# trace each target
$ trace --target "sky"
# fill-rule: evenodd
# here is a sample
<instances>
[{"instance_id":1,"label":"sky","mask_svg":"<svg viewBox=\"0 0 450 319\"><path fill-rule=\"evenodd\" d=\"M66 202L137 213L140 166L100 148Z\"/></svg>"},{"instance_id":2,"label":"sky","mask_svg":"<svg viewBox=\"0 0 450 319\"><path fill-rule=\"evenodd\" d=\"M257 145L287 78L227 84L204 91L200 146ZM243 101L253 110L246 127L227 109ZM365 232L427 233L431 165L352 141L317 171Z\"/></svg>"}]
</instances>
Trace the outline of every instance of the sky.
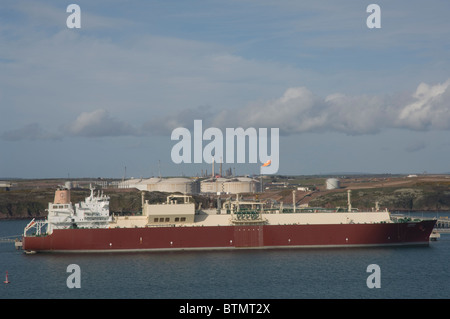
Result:
<instances>
[{"instance_id":1,"label":"sky","mask_svg":"<svg viewBox=\"0 0 450 319\"><path fill-rule=\"evenodd\" d=\"M170 137L175 128L186 128L193 133L194 120L202 120L203 129L217 128L225 132L226 128L279 128L279 159L277 174L306 175L350 172L407 174L450 173L450 4L447 0L374 1L218 0L78 1L6 0L0 3L0 178L60 178L101 177L108 178L166 176L195 176L212 169L209 163L175 163L170 152L178 142ZM223 169L232 167L238 175L259 174L261 163L250 163L223 162ZM380 28L369 28L367 7L374 2L380 7ZM69 28L67 6L72 3L80 6L80 28Z\"/></svg>"}]
</instances>

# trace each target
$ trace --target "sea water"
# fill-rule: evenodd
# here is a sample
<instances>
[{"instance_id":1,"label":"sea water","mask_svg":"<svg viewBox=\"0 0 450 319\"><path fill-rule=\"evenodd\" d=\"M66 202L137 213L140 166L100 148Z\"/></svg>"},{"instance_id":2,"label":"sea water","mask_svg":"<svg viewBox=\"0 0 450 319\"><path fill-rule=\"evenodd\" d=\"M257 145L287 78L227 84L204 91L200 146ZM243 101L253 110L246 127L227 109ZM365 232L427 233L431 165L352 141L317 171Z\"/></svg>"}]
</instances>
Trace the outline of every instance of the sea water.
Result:
<instances>
[{"instance_id":1,"label":"sea water","mask_svg":"<svg viewBox=\"0 0 450 319\"><path fill-rule=\"evenodd\" d=\"M194 251L127 253L89 253L39 254L27 255L14 247L14 243L0 243L0 299L57 299L61 298L108 299L305 299L401 298L440 299L450 297L450 234L441 234L441 238L427 247L340 248L326 249L284 249L217 251ZM20 235L28 220L0 221L0 237ZM367 281L374 274L367 269L370 264L379 266L378 278L379 288L370 288ZM68 282L73 274L68 265L78 265L79 288L70 288ZM9 284L2 283L7 271L9 275Z\"/></svg>"}]
</instances>

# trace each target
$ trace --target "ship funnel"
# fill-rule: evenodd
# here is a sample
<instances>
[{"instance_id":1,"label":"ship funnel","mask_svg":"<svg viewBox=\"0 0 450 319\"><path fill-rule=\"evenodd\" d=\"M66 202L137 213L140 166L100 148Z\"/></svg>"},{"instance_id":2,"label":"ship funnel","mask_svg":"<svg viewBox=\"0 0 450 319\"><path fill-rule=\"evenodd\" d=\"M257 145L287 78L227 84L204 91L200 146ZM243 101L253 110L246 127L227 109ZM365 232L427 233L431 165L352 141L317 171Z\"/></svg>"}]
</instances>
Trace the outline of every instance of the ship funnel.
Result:
<instances>
[{"instance_id":1,"label":"ship funnel","mask_svg":"<svg viewBox=\"0 0 450 319\"><path fill-rule=\"evenodd\" d=\"M54 204L69 204L70 202L70 191L67 189L59 189L55 191Z\"/></svg>"}]
</instances>

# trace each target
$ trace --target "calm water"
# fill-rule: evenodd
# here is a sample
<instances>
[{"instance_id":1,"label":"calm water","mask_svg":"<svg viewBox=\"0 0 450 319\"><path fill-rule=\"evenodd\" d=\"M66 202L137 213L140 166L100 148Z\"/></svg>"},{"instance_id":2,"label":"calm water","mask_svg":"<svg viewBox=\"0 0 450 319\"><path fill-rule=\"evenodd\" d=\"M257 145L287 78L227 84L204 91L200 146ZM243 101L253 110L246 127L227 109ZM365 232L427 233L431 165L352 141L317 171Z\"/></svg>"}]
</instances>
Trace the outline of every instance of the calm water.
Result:
<instances>
[{"instance_id":1,"label":"calm water","mask_svg":"<svg viewBox=\"0 0 450 319\"><path fill-rule=\"evenodd\" d=\"M13 243L0 243L0 299L33 298L99 298L202 299L206 298L235 299L249 299L362 298L450 298L450 234L442 234L439 241L430 243L430 247L349 249L267 250L234 251L101 254L44 254L26 255L15 249ZM0 221L0 237L20 234L28 221ZM71 264L78 264L81 270L81 288L68 289L66 283L69 274L66 267ZM365 271L370 264L379 264L381 272L381 288L368 289L366 279L371 274ZM6 270L9 274L10 285L3 284Z\"/></svg>"}]
</instances>

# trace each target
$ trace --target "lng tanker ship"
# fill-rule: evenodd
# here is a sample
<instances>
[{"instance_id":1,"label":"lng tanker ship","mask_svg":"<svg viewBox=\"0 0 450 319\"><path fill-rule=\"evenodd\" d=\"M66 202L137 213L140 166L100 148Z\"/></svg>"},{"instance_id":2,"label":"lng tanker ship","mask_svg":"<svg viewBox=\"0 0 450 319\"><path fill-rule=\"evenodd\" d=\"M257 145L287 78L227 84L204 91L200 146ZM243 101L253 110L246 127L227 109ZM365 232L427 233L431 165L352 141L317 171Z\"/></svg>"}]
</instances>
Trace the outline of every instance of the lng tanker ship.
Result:
<instances>
[{"instance_id":1,"label":"lng tanker ship","mask_svg":"<svg viewBox=\"0 0 450 319\"><path fill-rule=\"evenodd\" d=\"M164 203L150 204L142 199L142 216L109 216L109 197L91 190L91 195L83 202L73 205L70 201L70 191L66 189L57 189L53 203L49 203L47 220L32 220L25 228L23 236L23 249L27 252L110 252L188 250L294 248L339 247L389 246L406 245L429 245L429 238L435 224L436 220L414 221L398 221L393 219L388 211L375 211L361 212L351 208L349 192L349 204L346 210L304 209L283 209L282 205L278 207L265 208L263 201L244 201L230 198L219 203L217 209L209 210L196 207L192 197L187 195L170 195Z\"/></svg>"}]
</instances>

